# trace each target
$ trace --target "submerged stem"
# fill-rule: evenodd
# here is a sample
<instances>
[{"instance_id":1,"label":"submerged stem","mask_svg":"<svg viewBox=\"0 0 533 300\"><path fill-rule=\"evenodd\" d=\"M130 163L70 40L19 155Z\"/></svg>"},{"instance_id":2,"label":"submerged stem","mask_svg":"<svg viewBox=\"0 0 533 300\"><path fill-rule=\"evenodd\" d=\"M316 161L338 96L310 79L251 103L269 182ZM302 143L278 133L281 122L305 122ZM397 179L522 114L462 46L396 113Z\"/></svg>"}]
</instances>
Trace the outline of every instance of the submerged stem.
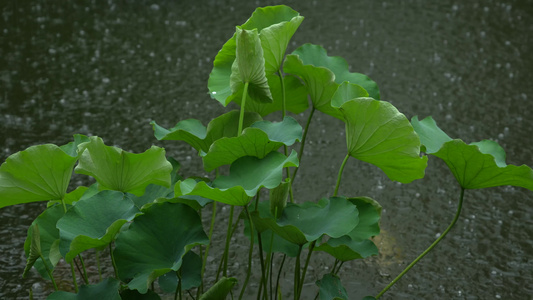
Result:
<instances>
[{"instance_id":1,"label":"submerged stem","mask_svg":"<svg viewBox=\"0 0 533 300\"><path fill-rule=\"evenodd\" d=\"M455 216L451 223L438 239L436 240L421 254L410 264L388 285L374 298L378 299L390 288L404 275L420 260L427 254L445 237L455 224L459 217L462 207L465 189L461 187L460 199Z\"/></svg>"},{"instance_id":2,"label":"submerged stem","mask_svg":"<svg viewBox=\"0 0 533 300\"><path fill-rule=\"evenodd\" d=\"M247 92L249 84L249 82L245 82L243 94L241 103L241 107L239 120L238 131L237 136L240 136L242 132L243 126L244 115L245 109L246 100L247 96Z\"/></svg>"},{"instance_id":3,"label":"submerged stem","mask_svg":"<svg viewBox=\"0 0 533 300\"><path fill-rule=\"evenodd\" d=\"M342 173L346 164L348 159L349 159L349 154L347 154L343 161L339 170L338 177L337 176L337 181L333 196L337 196L338 190L339 188L342 175Z\"/></svg>"}]
</instances>

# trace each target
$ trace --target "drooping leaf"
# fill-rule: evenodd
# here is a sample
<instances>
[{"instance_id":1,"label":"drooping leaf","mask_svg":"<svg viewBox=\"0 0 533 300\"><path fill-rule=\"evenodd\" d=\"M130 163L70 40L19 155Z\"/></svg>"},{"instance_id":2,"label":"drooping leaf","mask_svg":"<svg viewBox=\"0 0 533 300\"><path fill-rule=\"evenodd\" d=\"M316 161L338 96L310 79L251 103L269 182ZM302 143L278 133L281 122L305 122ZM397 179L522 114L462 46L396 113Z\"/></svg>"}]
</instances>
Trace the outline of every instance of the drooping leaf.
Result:
<instances>
[{"instance_id":1,"label":"drooping leaf","mask_svg":"<svg viewBox=\"0 0 533 300\"><path fill-rule=\"evenodd\" d=\"M232 277L228 278L227 277L223 277L218 281L208 290L200 296L199 300L206 300L225 299L232 289L237 283L237 279Z\"/></svg>"},{"instance_id":2,"label":"drooping leaf","mask_svg":"<svg viewBox=\"0 0 533 300\"><path fill-rule=\"evenodd\" d=\"M57 227L60 232L60 250L66 261L70 263L75 256L84 251L89 249L102 247L107 245L114 240L115 236L126 222L131 221L139 211L132 201L126 198L122 192L114 191L103 191L88 199L78 201L75 206L71 207L67 212L64 217L57 222Z\"/></svg>"},{"instance_id":3,"label":"drooping leaf","mask_svg":"<svg viewBox=\"0 0 533 300\"><path fill-rule=\"evenodd\" d=\"M198 287L202 284L201 270L202 266L202 258L192 251L188 251L184 256L182 265L179 271L181 276L182 283L181 288L183 290L188 290L193 288ZM162 290L168 293L173 293L176 291L178 284L178 277L176 272L169 272L158 278L160 279L158 281Z\"/></svg>"},{"instance_id":4,"label":"drooping leaf","mask_svg":"<svg viewBox=\"0 0 533 300\"><path fill-rule=\"evenodd\" d=\"M312 65L318 67L323 67L328 69L335 74L334 79L337 84L341 84L346 81L360 86L364 88L372 98L379 100L380 96L379 90L377 84L364 74L350 72L348 64L344 58L336 56L327 56L326 50L322 47L318 45L309 44L305 44L300 47L291 53L293 55L297 55L302 60L305 65Z\"/></svg>"},{"instance_id":5,"label":"drooping leaf","mask_svg":"<svg viewBox=\"0 0 533 300\"><path fill-rule=\"evenodd\" d=\"M436 124L434 120L430 117L426 118L420 121L415 116L412 120L413 126L417 131L420 130L421 142L426 146L426 153L431 154L440 158L446 163L462 188L467 189L474 189L508 185L522 187L533 190L533 170L528 166L524 165L518 166L505 164L505 152L496 142L490 141L484 141L468 145L460 139L451 140Z\"/></svg>"},{"instance_id":6,"label":"drooping leaf","mask_svg":"<svg viewBox=\"0 0 533 300\"><path fill-rule=\"evenodd\" d=\"M278 71L289 41L297 28L303 19L297 12L286 6L285 5L258 8L246 22L241 27L242 29L249 30L257 29L262 42L261 45L264 53L266 73L267 76L274 72ZM230 84L231 69L236 57L236 35L226 42L218 53L214 61L214 67L209 77L208 86L210 95L225 106L233 100ZM262 30L266 30L263 37Z\"/></svg>"},{"instance_id":7,"label":"drooping leaf","mask_svg":"<svg viewBox=\"0 0 533 300\"><path fill-rule=\"evenodd\" d=\"M158 125L153 121L151 123L153 127L155 136L159 140L181 140L186 142L198 151L200 154L208 152L210 147L213 142L223 137L233 137L237 136L239 117L239 111L231 111L212 120L207 127L203 126L199 120L192 119L181 121L174 127L168 130ZM249 127L254 122L262 120L261 116L256 113L246 112L244 116L243 124L243 128Z\"/></svg>"},{"instance_id":8,"label":"drooping leaf","mask_svg":"<svg viewBox=\"0 0 533 300\"><path fill-rule=\"evenodd\" d=\"M211 186L202 181L198 182L186 195L195 195L232 205L236 205L240 206L248 204L250 197L254 197L260 188L265 187L269 189L277 187L282 182L282 169L286 167L294 167L298 166L297 153L293 150L288 158L279 152L271 152L262 159L248 156L242 157L233 162L230 168L230 174L227 176L221 176L214 180Z\"/></svg>"},{"instance_id":9,"label":"drooping leaf","mask_svg":"<svg viewBox=\"0 0 533 300\"><path fill-rule=\"evenodd\" d=\"M328 273L323 276L322 279L316 282L316 285L320 288L319 292L320 300L344 299L347 300L348 298L347 293L341 282L339 277L335 275Z\"/></svg>"},{"instance_id":10,"label":"drooping leaf","mask_svg":"<svg viewBox=\"0 0 533 300\"><path fill-rule=\"evenodd\" d=\"M120 282L119 280L112 278L106 278L101 282L95 285L84 285L79 288L79 292L77 294L63 291L57 291L51 294L47 298L47 300L86 300L90 299L113 300L122 300L119 294Z\"/></svg>"},{"instance_id":11,"label":"drooping leaf","mask_svg":"<svg viewBox=\"0 0 533 300\"><path fill-rule=\"evenodd\" d=\"M380 234L380 228L379 224L382 210L382 206L378 202L371 198L367 197L355 197L353 198L348 198L348 200L356 206L359 212L359 222L355 228L348 235L354 240L364 240L376 236Z\"/></svg>"},{"instance_id":12,"label":"drooping leaf","mask_svg":"<svg viewBox=\"0 0 533 300\"><path fill-rule=\"evenodd\" d=\"M69 184L73 169L77 159L64 152L60 147L50 144L46 144L31 147L11 155L6 160L0 167L0 208L11 205L40 201L59 200L64 198Z\"/></svg>"},{"instance_id":13,"label":"drooping leaf","mask_svg":"<svg viewBox=\"0 0 533 300\"><path fill-rule=\"evenodd\" d=\"M243 156L252 156L262 158L271 152L276 150L284 144L288 146L292 145L297 140L301 140L302 136L302 128L295 119L286 116L282 122L274 123L267 121L259 121L246 128L240 136L229 138L222 138L214 142L207 153L203 158L204 167L206 171L210 171L222 165L228 165Z\"/></svg>"},{"instance_id":14,"label":"drooping leaf","mask_svg":"<svg viewBox=\"0 0 533 300\"><path fill-rule=\"evenodd\" d=\"M143 214L136 217L127 230L120 233L116 240L114 254L119 276L122 280L128 282L129 289L135 289L142 293L146 292L154 280L165 273L178 270L182 264L182 259L186 252L196 245L209 243L209 239L203 230L201 220L197 212L185 204L167 203L155 203L143 210Z\"/></svg>"},{"instance_id":15,"label":"drooping leaf","mask_svg":"<svg viewBox=\"0 0 533 300\"><path fill-rule=\"evenodd\" d=\"M79 154L78 147L81 144L90 141L89 137L79 134L75 134L74 137L74 141L59 147L66 153L73 157L78 157Z\"/></svg>"},{"instance_id":16,"label":"drooping leaf","mask_svg":"<svg viewBox=\"0 0 533 300\"><path fill-rule=\"evenodd\" d=\"M346 136L349 155L358 159L372 164L380 168L390 179L404 183L408 183L423 177L427 162L427 157L420 157L420 141L409 121L390 103L369 98L359 98L345 102L339 110L343 113L346 126Z\"/></svg>"},{"instance_id":17,"label":"drooping leaf","mask_svg":"<svg viewBox=\"0 0 533 300\"><path fill-rule=\"evenodd\" d=\"M34 220L28 232L24 245L24 249L27 257L29 257L33 235L32 226L39 226L39 236L41 251L41 253L45 260L44 263L41 259L37 259L33 265L42 277L48 280L51 280L44 265L46 263L50 271L53 271L55 267L61 258L61 255L59 251L59 231L56 227L57 221L62 218L65 213L62 205L54 205L56 206L49 207Z\"/></svg>"},{"instance_id":18,"label":"drooping leaf","mask_svg":"<svg viewBox=\"0 0 533 300\"><path fill-rule=\"evenodd\" d=\"M31 268L32 268L35 263L41 256L42 255L40 237L39 228L37 224L31 225L29 231L31 231L31 238L29 254L27 256L27 260L25 268L22 276L24 279Z\"/></svg>"},{"instance_id":19,"label":"drooping leaf","mask_svg":"<svg viewBox=\"0 0 533 300\"><path fill-rule=\"evenodd\" d=\"M242 93L246 83L248 83L247 94L253 101L264 103L273 103L271 92L265 73L265 63L261 43L257 29L247 30L237 26L235 35L236 39L236 57L232 67L232 72L230 78L230 85L232 94Z\"/></svg>"},{"instance_id":20,"label":"drooping leaf","mask_svg":"<svg viewBox=\"0 0 533 300\"><path fill-rule=\"evenodd\" d=\"M85 149L82 154L78 165L75 169L76 173L92 176L99 184L99 189L107 189L131 193L139 196L143 194L147 185L154 184L170 187L172 165L166 159L164 149L154 146L141 154L130 153L116 147L106 146L100 137L91 137L91 142L82 145Z\"/></svg>"}]
</instances>

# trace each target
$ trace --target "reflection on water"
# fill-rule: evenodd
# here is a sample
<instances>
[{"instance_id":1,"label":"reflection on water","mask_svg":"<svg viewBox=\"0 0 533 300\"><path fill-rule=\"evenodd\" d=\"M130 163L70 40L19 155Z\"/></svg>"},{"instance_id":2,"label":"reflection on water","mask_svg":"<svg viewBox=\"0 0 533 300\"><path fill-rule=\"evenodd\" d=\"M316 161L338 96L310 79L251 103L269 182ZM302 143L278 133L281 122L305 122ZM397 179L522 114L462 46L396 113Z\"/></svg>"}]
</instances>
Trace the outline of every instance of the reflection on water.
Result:
<instances>
[{"instance_id":1,"label":"reflection on water","mask_svg":"<svg viewBox=\"0 0 533 300\"><path fill-rule=\"evenodd\" d=\"M233 32L234 26L245 21L255 8L256 3L229 1L180 1L72 2L7 0L1 3L0 32L0 156L2 161L10 154L34 144L47 143L66 144L75 132L102 136L107 144L115 144L132 151L143 151L155 142L149 123L153 118L166 127L193 116L205 123L224 109L207 94L206 82L216 53ZM409 117L433 115L439 125L453 137L460 137L468 142L489 138L497 140L507 151L507 163L533 165L531 150L533 139L532 69L533 3L529 1L442 1L432 4L422 1L379 1L357 2L287 1L289 5L306 17L291 46L295 47L305 42L323 45L331 55L345 56L353 71L369 74L379 85L384 99L390 101ZM385 296L391 299L427 298L429 292L437 298L524 299L533 294L533 222L532 193L523 189L504 187L480 191L467 191L463 215L450 236ZM369 195L381 202L384 208L382 226L395 244L385 244L382 257L344 265L343 282L351 295L376 294L442 231L452 219L459 192L444 164L432 159L425 179L409 185L392 184L375 168L351 160L344 173L342 193L348 195ZM344 155L343 125L319 113L314 123L295 189L302 199L331 194L337 169ZM43 208L41 203L1 209L0 246L0 298L26 297L28 288L33 285L43 293L43 282L33 274L29 280L21 281L25 258L21 253L27 227ZM193 152L180 143L163 143L169 153L182 162L184 174L201 170ZM315 266L308 277L310 285L332 262L317 255ZM338 162L325 165L313 161L327 161L326 156ZM307 115L296 116L303 121Z\"/></svg>"}]
</instances>

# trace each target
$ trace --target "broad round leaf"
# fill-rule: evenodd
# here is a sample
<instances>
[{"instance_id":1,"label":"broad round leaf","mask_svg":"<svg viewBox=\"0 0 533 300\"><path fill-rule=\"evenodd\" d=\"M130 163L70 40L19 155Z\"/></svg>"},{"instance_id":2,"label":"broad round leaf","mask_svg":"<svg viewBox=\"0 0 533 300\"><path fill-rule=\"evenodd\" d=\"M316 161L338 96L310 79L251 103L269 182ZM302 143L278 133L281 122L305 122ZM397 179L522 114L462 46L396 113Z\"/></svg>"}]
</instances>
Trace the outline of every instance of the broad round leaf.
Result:
<instances>
[{"instance_id":1,"label":"broad round leaf","mask_svg":"<svg viewBox=\"0 0 533 300\"><path fill-rule=\"evenodd\" d=\"M83 251L94 248L99 248L107 245L114 240L115 236L126 222L131 221L139 211L132 201L126 198L123 193L115 191L103 191L90 198L79 201L67 211L64 217L57 222L57 227L60 232L60 249L61 253L67 262L71 262L73 258Z\"/></svg>"},{"instance_id":2,"label":"broad round leaf","mask_svg":"<svg viewBox=\"0 0 533 300\"><path fill-rule=\"evenodd\" d=\"M353 240L347 235L337 238L330 238L327 242L320 245L314 248L314 251L322 251L327 253L331 255L338 260L343 261L348 261L356 259L362 259L371 256L379 254L378 250L374 243L370 240Z\"/></svg>"},{"instance_id":3,"label":"broad round leaf","mask_svg":"<svg viewBox=\"0 0 533 300\"><path fill-rule=\"evenodd\" d=\"M267 121L262 121L256 122L250 127L245 129L241 135L237 137L227 138L222 138L214 142L207 153L203 158L204 167L206 171L210 171L220 166L230 164L239 158L245 156L252 156L262 158L271 152L276 150L284 144L288 146L292 145L297 140L301 140L302 136L302 128L292 117L286 117L282 122L274 123Z\"/></svg>"},{"instance_id":4,"label":"broad round leaf","mask_svg":"<svg viewBox=\"0 0 533 300\"><path fill-rule=\"evenodd\" d=\"M346 125L346 136L349 155L379 167L390 179L404 183L408 183L423 177L427 162L427 157L420 157L420 141L409 121L390 103L369 98L359 98L348 101L341 106L340 110L343 114Z\"/></svg>"},{"instance_id":5,"label":"broad round leaf","mask_svg":"<svg viewBox=\"0 0 533 300\"><path fill-rule=\"evenodd\" d=\"M50 144L46 144L31 147L11 155L6 160L0 167L0 208L11 205L40 201L56 200L60 200L64 198L66 193L77 157L73 157L64 152L60 147Z\"/></svg>"},{"instance_id":6,"label":"broad round leaf","mask_svg":"<svg viewBox=\"0 0 533 300\"><path fill-rule=\"evenodd\" d=\"M359 85L365 89L372 98L380 100L380 94L377 84L367 76L359 73L353 73L349 71L349 66L344 58L336 56L327 56L326 50L322 47L318 45L308 44L304 44L290 54L299 56L305 65L312 65L318 67L323 67L328 69L335 74L334 79L337 84L340 84L346 81L355 84Z\"/></svg>"},{"instance_id":7,"label":"broad round leaf","mask_svg":"<svg viewBox=\"0 0 533 300\"><path fill-rule=\"evenodd\" d=\"M427 153L434 155L444 160L462 188L469 189L474 189L507 185L518 186L533 190L533 170L527 165L518 166L505 164L505 151L496 142L486 140L468 145L461 140L457 139L453 140L440 129L432 118L428 117L420 121L415 115L412 120L413 126L419 135Z\"/></svg>"},{"instance_id":8,"label":"broad round leaf","mask_svg":"<svg viewBox=\"0 0 533 300\"><path fill-rule=\"evenodd\" d=\"M380 234L380 228L379 224L382 210L382 206L378 202L371 198L367 197L356 197L354 198L348 198L348 200L356 206L359 212L359 222L357 226L348 234L353 240L359 241L371 238Z\"/></svg>"},{"instance_id":9,"label":"broad round leaf","mask_svg":"<svg viewBox=\"0 0 533 300\"><path fill-rule=\"evenodd\" d=\"M39 227L39 234L41 253L45 260L44 262L38 258L33 265L42 277L49 280L49 276L44 265L45 262L52 272L61 258L61 255L59 251L59 231L56 227L57 221L62 218L65 213L62 205L54 205L56 206L49 207L34 220L28 231L27 237L24 244L24 248L26 256L29 257L30 253L31 242L33 238L33 233L32 229L34 225Z\"/></svg>"},{"instance_id":10,"label":"broad round leaf","mask_svg":"<svg viewBox=\"0 0 533 300\"><path fill-rule=\"evenodd\" d=\"M139 196L143 194L147 185L154 184L170 187L172 165L166 159L164 149L154 146L141 154L130 153L116 147L106 146L100 137L91 137L91 142L82 144L81 146L85 149L82 154L78 165L75 169L76 173L88 175L94 177L99 184L99 189L107 189L131 193Z\"/></svg>"},{"instance_id":11,"label":"broad round leaf","mask_svg":"<svg viewBox=\"0 0 533 300\"><path fill-rule=\"evenodd\" d=\"M155 136L159 140L181 140L186 142L194 148L200 153L207 153L212 143L217 140L223 137L233 137L238 135L239 111L231 111L212 120L207 127L203 126L199 120L192 119L181 121L174 127L168 130L158 125L153 120L151 123L153 127ZM256 113L247 112L244 116L243 125L243 129L249 126L254 122L262 120L261 116Z\"/></svg>"},{"instance_id":12,"label":"broad round leaf","mask_svg":"<svg viewBox=\"0 0 533 300\"><path fill-rule=\"evenodd\" d=\"M322 279L316 282L316 285L320 288L319 291L320 300L344 299L348 299L347 293L345 288L343 287L339 277L330 273L323 275Z\"/></svg>"},{"instance_id":13,"label":"broad round leaf","mask_svg":"<svg viewBox=\"0 0 533 300\"><path fill-rule=\"evenodd\" d=\"M185 204L164 202L166 203L156 203L144 210L142 215L137 216L126 231L121 232L118 236L115 245L114 255L120 278L128 283L128 288L137 290L144 294L156 278L170 271L176 271L182 266L182 259L186 252L196 245L209 243L209 239L203 230L201 220L197 212Z\"/></svg>"},{"instance_id":14,"label":"broad round leaf","mask_svg":"<svg viewBox=\"0 0 533 300\"><path fill-rule=\"evenodd\" d=\"M47 297L47 300L85 300L89 299L114 300L121 300L119 293L120 285L120 281L116 279L112 278L106 278L101 282L95 285L84 285L79 288L79 292L76 294L68 292L62 291L58 291L51 294Z\"/></svg>"},{"instance_id":15,"label":"broad round leaf","mask_svg":"<svg viewBox=\"0 0 533 300\"><path fill-rule=\"evenodd\" d=\"M343 82L343 83L339 85L332 98L331 103L332 106L338 108L342 106L346 102L353 99L364 97L368 97L369 95L367 91L359 85L347 82Z\"/></svg>"}]
</instances>

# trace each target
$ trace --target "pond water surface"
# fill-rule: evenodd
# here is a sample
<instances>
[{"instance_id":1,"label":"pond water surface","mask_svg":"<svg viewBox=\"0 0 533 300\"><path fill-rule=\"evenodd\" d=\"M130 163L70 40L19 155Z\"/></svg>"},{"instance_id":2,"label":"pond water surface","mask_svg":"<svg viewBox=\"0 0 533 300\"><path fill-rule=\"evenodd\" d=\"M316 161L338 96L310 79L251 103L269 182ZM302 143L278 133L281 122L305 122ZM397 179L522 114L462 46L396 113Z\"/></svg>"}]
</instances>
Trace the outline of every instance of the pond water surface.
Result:
<instances>
[{"instance_id":1,"label":"pond water surface","mask_svg":"<svg viewBox=\"0 0 533 300\"><path fill-rule=\"evenodd\" d=\"M282 3L277 1L30 1L4 0L0 6L0 160L31 145L46 143L66 144L75 133L101 136L108 145L117 145L128 151L141 152L155 144L166 147L168 154L181 161L183 174L205 175L193 150L181 143L160 143L153 138L150 119L170 128L180 120L195 117L205 123L226 110L207 95L207 80L215 56L223 44L258 6ZM497 140L507 153L507 163L533 165L533 1L413 1L283 1L306 17L290 46L290 51L307 42L323 45L329 54L345 57L353 71L367 74L378 83L383 99L391 102L408 117L431 115L450 136L469 142L490 139ZM461 218L449 236L386 294L382 299L529 299L533 293L533 192L520 188L500 187L467 191ZM384 206L379 257L345 264L340 276L353 299L376 294L441 233L453 218L460 190L444 164L432 157L424 178L406 186L390 182L379 169L352 159L344 171L341 195L370 195ZM37 298L43 298L52 290L34 273L26 280L21 279L25 261L23 245L28 227L44 208L43 202L0 209L0 299L25 299L32 285ZM318 113L314 122L295 188L298 199L311 200L332 195L337 171L345 154L344 128L340 122ZM303 299L315 297L314 283L332 264L331 260L317 255L308 276ZM241 276L247 264L234 253L233 271ZM307 112L297 117L303 125ZM248 246L237 246L244 254Z\"/></svg>"}]
</instances>

